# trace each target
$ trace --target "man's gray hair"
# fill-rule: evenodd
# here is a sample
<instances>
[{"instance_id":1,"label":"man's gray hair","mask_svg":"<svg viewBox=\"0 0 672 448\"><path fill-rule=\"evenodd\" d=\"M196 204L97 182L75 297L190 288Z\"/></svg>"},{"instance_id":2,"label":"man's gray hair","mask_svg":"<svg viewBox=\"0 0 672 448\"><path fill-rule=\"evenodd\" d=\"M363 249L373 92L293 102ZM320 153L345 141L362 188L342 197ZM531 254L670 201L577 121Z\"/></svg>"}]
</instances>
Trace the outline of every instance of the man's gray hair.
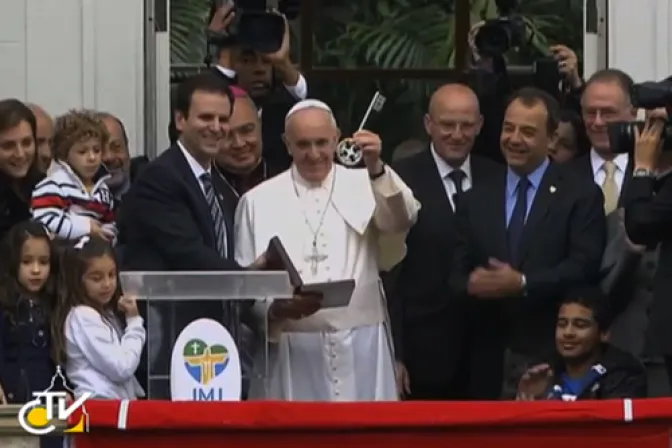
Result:
<instances>
[{"instance_id":1,"label":"man's gray hair","mask_svg":"<svg viewBox=\"0 0 672 448\"><path fill-rule=\"evenodd\" d=\"M292 116L301 111L311 109L318 109L327 112L334 126L337 127L337 123L335 117L331 108L325 103L319 100L313 99L307 99L300 101L293 106L286 115L285 120L285 124L286 126Z\"/></svg>"},{"instance_id":2,"label":"man's gray hair","mask_svg":"<svg viewBox=\"0 0 672 448\"><path fill-rule=\"evenodd\" d=\"M111 113L103 111L96 111L96 115L98 119L104 120L108 119L116 122L119 126L122 132L123 140L124 138L124 143L128 146L129 142L128 135L125 126L119 117Z\"/></svg>"}]
</instances>

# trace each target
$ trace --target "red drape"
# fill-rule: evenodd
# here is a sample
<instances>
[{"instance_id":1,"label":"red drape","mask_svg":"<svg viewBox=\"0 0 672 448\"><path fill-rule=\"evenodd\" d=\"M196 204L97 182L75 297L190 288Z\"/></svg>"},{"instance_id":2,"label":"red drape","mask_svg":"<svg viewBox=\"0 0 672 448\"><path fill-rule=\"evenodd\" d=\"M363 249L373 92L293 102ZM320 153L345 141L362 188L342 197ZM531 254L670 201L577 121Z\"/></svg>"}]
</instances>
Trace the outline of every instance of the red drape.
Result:
<instances>
[{"instance_id":1,"label":"red drape","mask_svg":"<svg viewBox=\"0 0 672 448\"><path fill-rule=\"evenodd\" d=\"M632 408L622 400L571 403L547 402L518 403L514 402L424 403L310 403L256 402L226 403L138 401L130 403L124 430L119 428L119 401L87 401L86 409L90 417L90 432L76 437L77 448L143 448L158 446L166 448L192 446L203 448L226 446L230 448L309 448L358 448L391 445L415 448L500 448L505 447L528 448L669 448L672 423L672 400L654 399L632 402Z\"/></svg>"}]
</instances>

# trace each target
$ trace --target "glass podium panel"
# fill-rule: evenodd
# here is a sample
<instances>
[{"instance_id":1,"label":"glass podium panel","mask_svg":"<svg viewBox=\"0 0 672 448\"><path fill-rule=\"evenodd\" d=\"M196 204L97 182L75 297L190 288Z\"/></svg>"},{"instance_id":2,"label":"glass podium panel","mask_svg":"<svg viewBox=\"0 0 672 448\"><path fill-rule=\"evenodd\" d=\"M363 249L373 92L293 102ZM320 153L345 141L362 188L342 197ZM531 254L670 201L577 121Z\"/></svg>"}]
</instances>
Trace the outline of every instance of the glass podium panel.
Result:
<instances>
[{"instance_id":1,"label":"glass podium panel","mask_svg":"<svg viewBox=\"0 0 672 448\"><path fill-rule=\"evenodd\" d=\"M121 272L120 279L124 294L136 295L147 332L147 340L137 376L149 399L162 400L235 401L253 396L261 399L266 395L268 374L267 307L271 300L292 298L293 289L286 272L254 271L234 272Z\"/></svg>"}]
</instances>

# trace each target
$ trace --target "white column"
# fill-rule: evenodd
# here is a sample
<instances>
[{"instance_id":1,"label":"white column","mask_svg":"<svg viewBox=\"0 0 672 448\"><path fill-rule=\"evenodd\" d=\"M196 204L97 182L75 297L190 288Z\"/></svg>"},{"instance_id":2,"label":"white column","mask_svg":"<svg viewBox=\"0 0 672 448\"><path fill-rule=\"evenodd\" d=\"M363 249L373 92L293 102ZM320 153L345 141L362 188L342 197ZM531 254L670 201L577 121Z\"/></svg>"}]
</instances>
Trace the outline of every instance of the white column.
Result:
<instances>
[{"instance_id":1,"label":"white column","mask_svg":"<svg viewBox=\"0 0 672 448\"><path fill-rule=\"evenodd\" d=\"M132 155L144 154L144 106L143 102L144 80L143 3L136 0L0 0L0 98L13 97L42 105L51 115L59 115L72 108L90 108L116 114L124 123L128 131Z\"/></svg>"}]
</instances>

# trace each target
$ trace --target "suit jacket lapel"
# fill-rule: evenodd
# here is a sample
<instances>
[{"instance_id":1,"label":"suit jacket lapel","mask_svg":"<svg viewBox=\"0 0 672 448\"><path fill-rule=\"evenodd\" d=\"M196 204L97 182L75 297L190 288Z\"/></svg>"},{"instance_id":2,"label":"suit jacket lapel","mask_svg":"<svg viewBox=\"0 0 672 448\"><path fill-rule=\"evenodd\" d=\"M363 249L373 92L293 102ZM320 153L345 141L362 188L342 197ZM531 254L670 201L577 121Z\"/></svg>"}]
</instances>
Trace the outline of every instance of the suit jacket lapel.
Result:
<instances>
[{"instance_id":1,"label":"suit jacket lapel","mask_svg":"<svg viewBox=\"0 0 672 448\"><path fill-rule=\"evenodd\" d=\"M631 156L628 161L624 175L623 182L620 192L618 200L618 207L620 208L624 206L623 201L624 201L626 189L627 189L632 177L633 167L633 157Z\"/></svg>"},{"instance_id":2,"label":"suit jacket lapel","mask_svg":"<svg viewBox=\"0 0 672 448\"><path fill-rule=\"evenodd\" d=\"M542 178L534 197L521 240L520 257L520 264L524 260L526 256L532 241L539 241L537 233L540 231L540 226L549 210L557 195L559 175L558 167L551 162L548 167Z\"/></svg>"},{"instance_id":3,"label":"suit jacket lapel","mask_svg":"<svg viewBox=\"0 0 672 448\"><path fill-rule=\"evenodd\" d=\"M228 186L221 175L213 169L213 183L222 212L225 224L227 237L227 258L233 259L234 255L234 217L238 199L235 194Z\"/></svg>"},{"instance_id":4,"label":"suit jacket lapel","mask_svg":"<svg viewBox=\"0 0 672 448\"><path fill-rule=\"evenodd\" d=\"M583 169L586 176L587 176L594 181L595 175L593 171L593 169L591 160L590 151L589 153L581 157L580 161L581 169Z\"/></svg>"},{"instance_id":5,"label":"suit jacket lapel","mask_svg":"<svg viewBox=\"0 0 672 448\"><path fill-rule=\"evenodd\" d=\"M454 212L445 187L444 181L441 177L440 173L429 148L418 155L416 172L418 177L417 181L421 188L426 191L426 197L440 205L437 209L438 214L435 218L443 220L453 214Z\"/></svg>"},{"instance_id":6,"label":"suit jacket lapel","mask_svg":"<svg viewBox=\"0 0 672 448\"><path fill-rule=\"evenodd\" d=\"M200 216L200 222L205 223L212 223L212 217L200 185L187 161L182 153L181 149L177 146L174 146L167 151L172 151L172 156L175 162L174 166L178 170L189 189L193 201L196 206L196 210ZM211 240L215 241L214 226L211 224L206 226L210 231Z\"/></svg>"},{"instance_id":7,"label":"suit jacket lapel","mask_svg":"<svg viewBox=\"0 0 672 448\"><path fill-rule=\"evenodd\" d=\"M483 190L476 190L483 192L484 197L480 197L476 195L471 196L477 207L484 207L486 225L491 228L492 236L494 243L494 252L490 255L499 260L508 260L508 255L506 209L506 173L498 175L501 177L494 182L490 181Z\"/></svg>"}]
</instances>

